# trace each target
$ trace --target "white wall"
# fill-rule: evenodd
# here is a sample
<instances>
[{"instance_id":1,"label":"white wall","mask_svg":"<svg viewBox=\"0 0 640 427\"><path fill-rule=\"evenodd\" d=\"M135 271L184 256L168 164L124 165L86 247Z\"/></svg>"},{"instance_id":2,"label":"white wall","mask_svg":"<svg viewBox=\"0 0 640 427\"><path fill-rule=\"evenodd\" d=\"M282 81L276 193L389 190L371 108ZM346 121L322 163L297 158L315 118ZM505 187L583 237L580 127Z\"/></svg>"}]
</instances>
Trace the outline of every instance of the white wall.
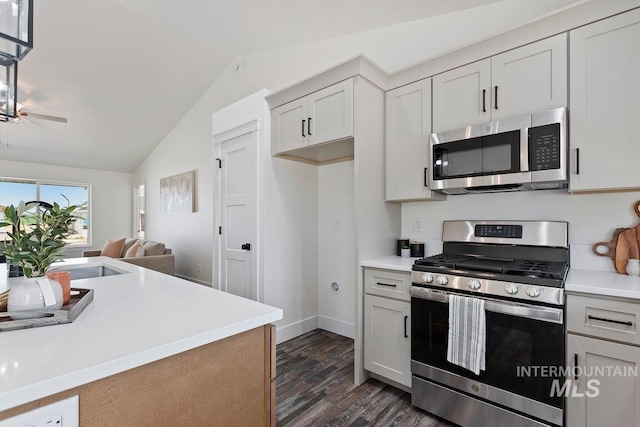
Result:
<instances>
[{"instance_id":1,"label":"white wall","mask_svg":"<svg viewBox=\"0 0 640 427\"><path fill-rule=\"evenodd\" d=\"M96 248L101 248L106 240L119 238L131 235L132 225L132 188L133 174L86 169L17 162L0 160L0 176L4 177L36 179L76 183L87 183L91 185L91 206L92 246ZM82 249L66 248L65 255L70 257L81 256Z\"/></svg>"},{"instance_id":2,"label":"white wall","mask_svg":"<svg viewBox=\"0 0 640 427\"><path fill-rule=\"evenodd\" d=\"M479 8L448 15L290 48L236 59L136 171L134 181L146 183L147 238L165 242L176 254L176 273L203 283L211 283L214 272L212 267L214 234L213 223L213 155L210 114L263 88L275 91L307 78L361 53L390 73L433 56L510 29L572 2L568 0L507 0ZM284 320L279 323L280 330L290 325L290 331L306 329L318 321L318 250L293 245L270 252L265 248L265 302L284 308ZM265 209L268 216L281 219L277 225L265 228L265 242L283 236L300 240L315 238L310 234L314 224L317 239L318 210L318 168L274 158L272 166L264 172L272 178L267 179ZM180 215L160 215L159 210L159 178L190 170L196 170L196 213ZM267 289L266 277L271 277L273 288ZM240 73L235 72L236 64L243 65ZM297 193L302 188L309 189L307 193ZM302 253L303 259L295 258Z\"/></svg>"},{"instance_id":3,"label":"white wall","mask_svg":"<svg viewBox=\"0 0 640 427\"><path fill-rule=\"evenodd\" d=\"M354 338L354 325L355 287L357 283L354 267L355 253L354 170L354 161L319 166L318 223L318 303L319 327L329 330ZM334 281L340 286L336 293L330 286Z\"/></svg>"},{"instance_id":4,"label":"white wall","mask_svg":"<svg viewBox=\"0 0 640 427\"><path fill-rule=\"evenodd\" d=\"M615 271L611 259L594 255L591 250L593 243L601 241L609 241L615 228L636 226L640 220L633 212L634 203L640 199L640 191L599 194L585 194L571 195L565 190L541 190L539 191L451 196L445 201L440 202L404 203L402 210L402 235L408 237L426 241L428 254L437 253L441 247L442 220L482 220L486 219L507 220L553 220L569 222L569 242L571 246L571 268L611 271ZM414 219L421 219L425 230L421 233L413 232Z\"/></svg>"},{"instance_id":5,"label":"white wall","mask_svg":"<svg viewBox=\"0 0 640 427\"><path fill-rule=\"evenodd\" d=\"M284 318L276 323L278 343L314 329L318 327L318 168L314 166L268 156L265 166L264 237L264 303L284 309Z\"/></svg>"}]
</instances>

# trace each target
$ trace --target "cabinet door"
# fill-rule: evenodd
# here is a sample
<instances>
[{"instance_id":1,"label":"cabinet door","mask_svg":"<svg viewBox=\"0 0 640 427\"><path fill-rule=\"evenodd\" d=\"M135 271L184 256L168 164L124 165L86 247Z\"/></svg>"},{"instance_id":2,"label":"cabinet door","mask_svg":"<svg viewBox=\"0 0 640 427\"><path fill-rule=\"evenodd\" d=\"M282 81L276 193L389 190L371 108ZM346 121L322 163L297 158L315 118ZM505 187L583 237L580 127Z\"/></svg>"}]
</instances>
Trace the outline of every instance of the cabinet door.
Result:
<instances>
[{"instance_id":1,"label":"cabinet door","mask_svg":"<svg viewBox=\"0 0 640 427\"><path fill-rule=\"evenodd\" d=\"M307 134L308 101L308 97L304 97L273 109L271 113L272 117L272 154L280 153L300 148L306 146L309 138Z\"/></svg>"},{"instance_id":2,"label":"cabinet door","mask_svg":"<svg viewBox=\"0 0 640 427\"><path fill-rule=\"evenodd\" d=\"M437 75L433 77L433 132L439 132L471 125L484 123L490 121L491 101L490 84L491 86L490 60L486 59Z\"/></svg>"},{"instance_id":3,"label":"cabinet door","mask_svg":"<svg viewBox=\"0 0 640 427\"><path fill-rule=\"evenodd\" d=\"M504 53L491 58L491 70L492 76L491 101L492 120L496 120L561 107L566 107L568 94L567 85L568 78L567 61L567 37L565 33L557 36L516 49Z\"/></svg>"},{"instance_id":4,"label":"cabinet door","mask_svg":"<svg viewBox=\"0 0 640 427\"><path fill-rule=\"evenodd\" d=\"M411 388L410 354L411 348L410 336L410 303L365 294L364 305L364 365L365 369Z\"/></svg>"},{"instance_id":5,"label":"cabinet door","mask_svg":"<svg viewBox=\"0 0 640 427\"><path fill-rule=\"evenodd\" d=\"M605 426L628 427L640 427L640 379L634 375L640 364L640 348L576 335L568 334L567 366L574 367L576 354L577 358L578 373L582 372L574 392L569 394L566 400L567 410L567 427L600 427ZM574 380L573 371L570 380Z\"/></svg>"},{"instance_id":6,"label":"cabinet door","mask_svg":"<svg viewBox=\"0 0 640 427\"><path fill-rule=\"evenodd\" d=\"M640 145L637 128L640 115L640 43L640 10L636 10L585 26L570 32L570 143L572 159L569 191L579 191L640 188L640 168L637 163L640 158Z\"/></svg>"},{"instance_id":7,"label":"cabinet door","mask_svg":"<svg viewBox=\"0 0 640 427\"><path fill-rule=\"evenodd\" d=\"M309 114L307 118L310 122L307 128L309 132L309 136L308 144L318 144L326 142L345 138L353 136L353 80L349 79L308 95L309 109Z\"/></svg>"},{"instance_id":8,"label":"cabinet door","mask_svg":"<svg viewBox=\"0 0 640 427\"><path fill-rule=\"evenodd\" d=\"M385 170L386 174L386 201L395 201L441 199L445 198L441 194L430 192L428 176L430 164L429 136L431 131L431 79L428 78L412 84L395 89L386 93L385 98L386 134L385 142L386 146Z\"/></svg>"}]
</instances>

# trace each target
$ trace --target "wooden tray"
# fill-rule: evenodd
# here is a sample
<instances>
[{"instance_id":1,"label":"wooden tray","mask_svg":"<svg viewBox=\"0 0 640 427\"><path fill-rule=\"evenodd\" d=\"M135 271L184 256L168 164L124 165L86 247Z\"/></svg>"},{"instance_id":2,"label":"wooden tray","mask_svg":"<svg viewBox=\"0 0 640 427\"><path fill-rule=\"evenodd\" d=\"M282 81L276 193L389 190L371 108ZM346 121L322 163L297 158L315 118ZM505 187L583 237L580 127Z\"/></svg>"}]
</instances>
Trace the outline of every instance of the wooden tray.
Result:
<instances>
[{"instance_id":1,"label":"wooden tray","mask_svg":"<svg viewBox=\"0 0 640 427\"><path fill-rule=\"evenodd\" d=\"M72 291L80 291L79 295L72 295L68 304L64 305L61 309L44 309L32 310L32 312L37 312L45 314L45 317L15 320L11 318L11 312L0 312L0 332L60 324L69 323L73 322L84 309L94 298L94 289L71 288Z\"/></svg>"}]
</instances>

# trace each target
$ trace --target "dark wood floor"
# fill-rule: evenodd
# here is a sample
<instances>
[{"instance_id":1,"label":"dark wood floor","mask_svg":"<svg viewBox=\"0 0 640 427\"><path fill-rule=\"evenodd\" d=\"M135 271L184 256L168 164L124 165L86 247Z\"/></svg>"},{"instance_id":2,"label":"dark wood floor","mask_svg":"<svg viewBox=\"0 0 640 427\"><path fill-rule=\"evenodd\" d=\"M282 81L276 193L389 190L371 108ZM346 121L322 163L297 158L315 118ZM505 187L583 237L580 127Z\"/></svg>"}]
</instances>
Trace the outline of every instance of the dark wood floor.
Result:
<instances>
[{"instance_id":1,"label":"dark wood floor","mask_svg":"<svg viewBox=\"0 0 640 427\"><path fill-rule=\"evenodd\" d=\"M276 346L277 348L277 426L415 426L448 427L452 425L411 406L409 394L372 378L359 387L353 385L353 340L322 330L316 330Z\"/></svg>"}]
</instances>

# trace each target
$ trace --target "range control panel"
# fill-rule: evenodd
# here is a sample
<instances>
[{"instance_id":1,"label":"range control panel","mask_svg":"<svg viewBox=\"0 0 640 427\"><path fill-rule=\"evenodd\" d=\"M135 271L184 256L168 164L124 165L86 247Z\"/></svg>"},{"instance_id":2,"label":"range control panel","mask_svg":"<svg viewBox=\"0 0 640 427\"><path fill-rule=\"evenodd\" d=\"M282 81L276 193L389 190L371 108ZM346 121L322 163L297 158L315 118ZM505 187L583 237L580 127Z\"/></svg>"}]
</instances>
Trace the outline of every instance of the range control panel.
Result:
<instances>
[{"instance_id":1,"label":"range control panel","mask_svg":"<svg viewBox=\"0 0 640 427\"><path fill-rule=\"evenodd\" d=\"M475 226L474 233L475 237L509 238L518 239L522 238L523 233L523 229L522 225L510 225L488 224L477 224Z\"/></svg>"}]
</instances>

